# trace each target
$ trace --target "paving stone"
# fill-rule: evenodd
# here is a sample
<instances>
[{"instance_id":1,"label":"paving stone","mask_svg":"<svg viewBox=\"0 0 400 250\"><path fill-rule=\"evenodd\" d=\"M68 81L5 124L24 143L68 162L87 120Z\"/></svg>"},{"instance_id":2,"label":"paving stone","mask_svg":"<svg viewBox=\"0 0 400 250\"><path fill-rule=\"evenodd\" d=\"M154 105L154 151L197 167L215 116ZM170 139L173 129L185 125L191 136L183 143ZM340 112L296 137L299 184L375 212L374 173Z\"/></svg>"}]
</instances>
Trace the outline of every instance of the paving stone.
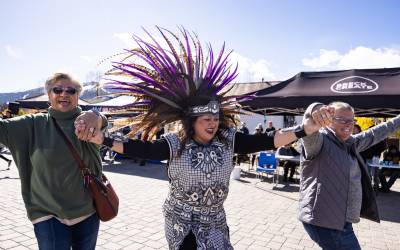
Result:
<instances>
[{"instance_id":1,"label":"paving stone","mask_svg":"<svg viewBox=\"0 0 400 250\"><path fill-rule=\"evenodd\" d=\"M115 243L109 242L103 245L101 246L106 249L113 250L121 249L123 247L120 245Z\"/></svg>"},{"instance_id":2,"label":"paving stone","mask_svg":"<svg viewBox=\"0 0 400 250\"><path fill-rule=\"evenodd\" d=\"M237 243L243 245L248 245L248 246L252 244L254 241L255 243L255 240L251 238L243 238Z\"/></svg>"},{"instance_id":3,"label":"paving stone","mask_svg":"<svg viewBox=\"0 0 400 250\"><path fill-rule=\"evenodd\" d=\"M283 243L285 242L287 238L286 237L278 236L274 236L271 240L272 242Z\"/></svg>"},{"instance_id":4,"label":"paving stone","mask_svg":"<svg viewBox=\"0 0 400 250\"><path fill-rule=\"evenodd\" d=\"M12 250L27 250L31 249L24 246L19 245L20 246L18 246L11 248L8 249Z\"/></svg>"},{"instance_id":5,"label":"paving stone","mask_svg":"<svg viewBox=\"0 0 400 250\"><path fill-rule=\"evenodd\" d=\"M302 246L297 244L291 243L286 241L282 246L282 249L287 249L285 248L292 249L302 250L305 248Z\"/></svg>"},{"instance_id":6,"label":"paving stone","mask_svg":"<svg viewBox=\"0 0 400 250\"><path fill-rule=\"evenodd\" d=\"M281 249L282 245L282 243L274 242L273 243L272 241L268 243L267 246L268 247L272 249Z\"/></svg>"},{"instance_id":7,"label":"paving stone","mask_svg":"<svg viewBox=\"0 0 400 250\"><path fill-rule=\"evenodd\" d=\"M231 180L230 192L225 206L232 244L236 250L251 249L321 249L310 238L305 231L301 223L297 220L298 192L287 192L284 185L280 184L275 189L270 182L261 182L251 177L242 177L243 182ZM127 159L121 164L117 161L115 166L104 166L108 176L120 198L120 209L118 217L106 223L101 223L98 241L96 250L135 249L168 249L164 231L164 219L162 213L162 205L168 192L168 183L163 165L148 164L144 167L139 167ZM19 179L11 179L19 177L14 165L10 171L0 171L0 249L38 249L32 225L26 217L26 213L21 196ZM400 250L400 186L400 182L396 182L393 188L394 192L377 196L382 223L377 223L362 219L360 223L354 225L354 230L359 239L362 249L379 249ZM5 168L5 163L0 160L0 169ZM292 190L299 187L295 184L291 185ZM2 179L7 174L10 179Z\"/></svg>"},{"instance_id":8,"label":"paving stone","mask_svg":"<svg viewBox=\"0 0 400 250\"><path fill-rule=\"evenodd\" d=\"M7 249L11 248L16 247L19 245L18 243L12 240L6 239L8 240L4 240L0 241L0 248Z\"/></svg>"},{"instance_id":9,"label":"paving stone","mask_svg":"<svg viewBox=\"0 0 400 250\"><path fill-rule=\"evenodd\" d=\"M163 245L163 244L157 241L148 241L144 243L144 245L153 249L158 249L162 247Z\"/></svg>"}]
</instances>

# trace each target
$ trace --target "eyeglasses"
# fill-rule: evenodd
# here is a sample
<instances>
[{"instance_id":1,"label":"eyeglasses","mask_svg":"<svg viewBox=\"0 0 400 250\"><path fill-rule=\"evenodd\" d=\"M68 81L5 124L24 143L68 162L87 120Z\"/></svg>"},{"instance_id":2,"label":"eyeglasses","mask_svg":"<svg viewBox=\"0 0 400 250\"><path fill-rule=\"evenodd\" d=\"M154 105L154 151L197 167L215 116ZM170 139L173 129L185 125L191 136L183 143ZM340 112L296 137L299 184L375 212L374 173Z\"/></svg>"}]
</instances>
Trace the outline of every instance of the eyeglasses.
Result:
<instances>
[{"instance_id":1,"label":"eyeglasses","mask_svg":"<svg viewBox=\"0 0 400 250\"><path fill-rule=\"evenodd\" d=\"M73 95L77 93L77 89L76 89L72 87L63 88L61 87L54 87L51 89L53 93L58 95L62 93L63 92L64 92L69 95Z\"/></svg>"},{"instance_id":2,"label":"eyeglasses","mask_svg":"<svg viewBox=\"0 0 400 250\"><path fill-rule=\"evenodd\" d=\"M348 119L341 117L333 117L333 120L338 123L344 125L351 124L355 124L356 122L356 120L352 119Z\"/></svg>"}]
</instances>

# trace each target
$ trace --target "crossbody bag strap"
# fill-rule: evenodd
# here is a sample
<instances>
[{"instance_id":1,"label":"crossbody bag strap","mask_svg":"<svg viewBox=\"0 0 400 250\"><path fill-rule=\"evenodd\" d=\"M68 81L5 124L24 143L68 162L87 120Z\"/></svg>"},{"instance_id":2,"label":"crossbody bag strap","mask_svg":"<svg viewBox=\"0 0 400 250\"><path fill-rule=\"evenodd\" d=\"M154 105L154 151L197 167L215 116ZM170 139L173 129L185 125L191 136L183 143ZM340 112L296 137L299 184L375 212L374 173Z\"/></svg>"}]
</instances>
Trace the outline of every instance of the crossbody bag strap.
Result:
<instances>
[{"instance_id":1,"label":"crossbody bag strap","mask_svg":"<svg viewBox=\"0 0 400 250\"><path fill-rule=\"evenodd\" d=\"M62 136L72 154L74 158L77 162L79 167L81 170L83 175L87 173L90 173L90 171L85 165L79 154L75 148L70 140L61 128L54 117L52 117L54 123L57 130Z\"/></svg>"}]
</instances>

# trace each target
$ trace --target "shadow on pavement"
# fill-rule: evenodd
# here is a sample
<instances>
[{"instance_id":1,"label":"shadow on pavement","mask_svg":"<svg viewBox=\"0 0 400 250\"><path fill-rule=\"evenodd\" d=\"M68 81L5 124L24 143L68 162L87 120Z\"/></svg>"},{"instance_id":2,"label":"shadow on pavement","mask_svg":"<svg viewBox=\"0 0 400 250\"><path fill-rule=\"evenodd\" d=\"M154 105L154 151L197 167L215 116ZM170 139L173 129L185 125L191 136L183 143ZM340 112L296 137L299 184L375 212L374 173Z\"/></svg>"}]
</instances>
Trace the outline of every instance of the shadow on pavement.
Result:
<instances>
[{"instance_id":1,"label":"shadow on pavement","mask_svg":"<svg viewBox=\"0 0 400 250\"><path fill-rule=\"evenodd\" d=\"M389 193L385 193L379 192L377 196L377 200L379 212L381 220L393 222L400 223L400 192L396 191L392 191Z\"/></svg>"},{"instance_id":2,"label":"shadow on pavement","mask_svg":"<svg viewBox=\"0 0 400 250\"><path fill-rule=\"evenodd\" d=\"M235 180L242 183L252 183L250 181L241 179L237 179L239 180Z\"/></svg>"},{"instance_id":3,"label":"shadow on pavement","mask_svg":"<svg viewBox=\"0 0 400 250\"><path fill-rule=\"evenodd\" d=\"M292 193L295 192L299 192L299 185L297 184L282 183L282 185L277 186L273 188L273 189L277 191L288 192Z\"/></svg>"},{"instance_id":4,"label":"shadow on pavement","mask_svg":"<svg viewBox=\"0 0 400 250\"><path fill-rule=\"evenodd\" d=\"M299 192L299 183L295 183L283 182L282 177L283 176L279 176L279 181L277 186L272 186L271 188L275 191L294 193ZM261 183L264 183L269 185L274 185L274 183L272 183L272 179L271 175L268 177L264 176L260 179L257 176L256 172L252 172L244 171L242 169L241 176L242 177L248 180L241 180L242 182L246 182L251 183L253 179L254 180L260 180L260 184Z\"/></svg>"},{"instance_id":5,"label":"shadow on pavement","mask_svg":"<svg viewBox=\"0 0 400 250\"><path fill-rule=\"evenodd\" d=\"M148 178L152 178L162 180L168 180L165 164L155 164L147 163L143 166L140 166L132 160L122 160L122 162L110 163L103 165L104 172L110 172L122 174L133 175Z\"/></svg>"}]
</instances>

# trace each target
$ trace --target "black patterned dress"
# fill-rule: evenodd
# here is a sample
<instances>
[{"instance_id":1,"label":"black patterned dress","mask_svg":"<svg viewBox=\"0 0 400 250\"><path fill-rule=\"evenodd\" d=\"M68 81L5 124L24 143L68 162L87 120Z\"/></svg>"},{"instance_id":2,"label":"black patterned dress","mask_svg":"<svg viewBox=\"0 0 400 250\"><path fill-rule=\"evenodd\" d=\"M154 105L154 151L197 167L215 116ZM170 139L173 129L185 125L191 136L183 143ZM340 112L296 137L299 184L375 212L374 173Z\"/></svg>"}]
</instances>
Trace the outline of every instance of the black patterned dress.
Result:
<instances>
[{"instance_id":1,"label":"black patterned dress","mask_svg":"<svg viewBox=\"0 0 400 250\"><path fill-rule=\"evenodd\" d=\"M178 155L181 143L177 135L173 134L164 135L162 139L153 141L131 140L124 142L124 154L131 157L138 157L146 159L161 160L169 159L168 173L170 180L169 194L163 206L163 210L165 217L165 228L166 236L170 249L179 249L186 236L191 232L195 235L198 250L215 249L222 250L233 249L229 237L229 231L226 221L226 217L223 204L228 196L230 175L233 168L233 153L251 153L268 149L274 149L274 132L266 134L246 135L232 129L223 131L227 143L221 143L216 137L207 145L201 145L192 140L184 146L182 155Z\"/></svg>"},{"instance_id":2,"label":"black patterned dress","mask_svg":"<svg viewBox=\"0 0 400 250\"><path fill-rule=\"evenodd\" d=\"M166 236L170 249L178 249L187 235L192 231L196 238L198 250L223 249L233 249L229 236L229 230L226 221L226 217L223 204L228 196L230 175L233 168L233 139L235 135L235 130L228 130L223 133L227 140L228 144L220 142L216 137L207 145L201 145L192 140L185 145L182 155L178 156L180 145L180 141L176 134L169 134L164 136L169 145L170 153L170 160L168 170L170 181L169 194L163 206L163 210L165 218L165 226Z\"/></svg>"}]
</instances>

